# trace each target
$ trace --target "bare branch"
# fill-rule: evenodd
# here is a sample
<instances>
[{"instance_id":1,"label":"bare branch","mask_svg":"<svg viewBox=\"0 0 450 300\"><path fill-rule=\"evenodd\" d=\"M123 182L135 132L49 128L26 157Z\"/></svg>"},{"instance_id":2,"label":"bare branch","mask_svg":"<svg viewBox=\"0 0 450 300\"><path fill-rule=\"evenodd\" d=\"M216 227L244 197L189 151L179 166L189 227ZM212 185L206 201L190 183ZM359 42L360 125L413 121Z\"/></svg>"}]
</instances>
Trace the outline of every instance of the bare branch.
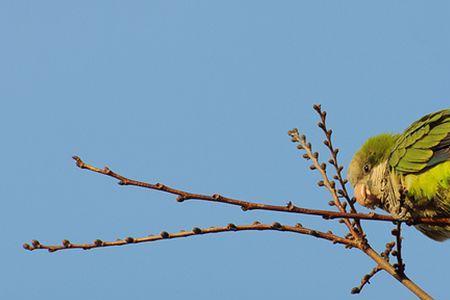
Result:
<instances>
[{"instance_id":1,"label":"bare branch","mask_svg":"<svg viewBox=\"0 0 450 300\"><path fill-rule=\"evenodd\" d=\"M198 200L210 202L223 203L241 207L243 211L252 210L260 210L275 211L320 216L325 219L340 219L339 222L345 224L349 232L343 237L337 236L330 231L324 232L304 227L299 224L295 226L282 225L277 222L270 224L262 224L258 222L248 225L239 225L229 224L223 227L195 228L189 231L182 231L174 233L162 232L160 234L137 238L130 237L107 242L98 239L91 243L74 244L64 239L61 245L45 245L36 240L22 246L27 250L33 250L44 249L52 252L69 249L90 249L104 247L124 245L197 235L223 232L252 230L256 231L269 230L284 231L313 236L318 238L345 245L346 248L356 248L362 251L377 264L371 271L362 278L360 285L352 289L352 293L359 293L379 271L384 270L421 299L432 299L425 291L406 276L402 255L401 232L401 224L413 225L418 224L450 225L450 218L432 218L398 219L388 215L382 215L374 213L365 214L357 212L354 199L350 197L346 187L347 181L342 174L343 166L339 164L337 155L340 149L334 147L332 140L332 130L327 127L326 120L326 112L322 110L321 105L314 105L314 109L320 116L319 126L325 135L324 143L331 155L328 164L319 162L319 152L313 152L312 147L304 135L300 135L297 129L289 131L292 141L297 143L297 148L305 151L303 158L312 161L311 170L318 170L322 177L318 185L326 188L332 197L328 205L337 207L338 211L334 211L310 209L296 206L290 201L284 206L245 201L226 197L218 194L208 195L188 192L159 183L149 183L130 179L111 170L107 167L101 169L86 163L77 156L73 157L78 167L117 179L120 185L131 185L156 190L175 195L178 202L189 200ZM380 255L370 245L362 228L360 220L393 222L397 227L391 232L396 238L396 242L387 243L386 248ZM331 166L336 172L332 179L327 172L327 166ZM390 254L397 257L397 264L391 264L389 258ZM395 244L397 250L392 250ZM349 212L346 206L350 207Z\"/></svg>"},{"instance_id":2,"label":"bare branch","mask_svg":"<svg viewBox=\"0 0 450 300\"><path fill-rule=\"evenodd\" d=\"M331 231L327 232L323 232L303 227L302 225L298 224L294 226L283 225L277 222L270 224L264 224L257 222L247 225L235 225L231 223L226 226L205 228L201 229L196 227L189 231L182 231L174 233L169 233L165 231L161 232L160 234L137 238L132 237L128 237L114 241L103 241L99 239L89 243L76 244L64 239L60 245L45 245L34 239L31 244L24 244L23 248L31 251L41 249L51 252L70 249L82 249L87 250L97 248L116 246L120 246L132 244L152 242L165 239L169 239L185 237L196 235L209 234L225 232L250 231L268 231L266 230L291 232L300 234L313 236L317 238L328 240L334 243L346 245L347 248L358 247L354 241L334 235Z\"/></svg>"},{"instance_id":3,"label":"bare branch","mask_svg":"<svg viewBox=\"0 0 450 300\"><path fill-rule=\"evenodd\" d=\"M375 221L386 221L393 222L398 219L388 215L382 215L374 213L365 214L361 213L353 213L311 209L299 207L294 205L290 201L284 206L272 205L245 201L226 197L218 194L208 195L189 192L173 188L163 184L159 183L154 184L130 179L111 170L107 167L101 169L86 163L79 156L74 156L73 158L79 168L88 170L94 172L112 177L119 180L119 185L125 185L136 186L165 192L178 196L176 200L180 202L188 200L197 200L222 203L239 206L245 211L250 210L265 210L312 215L320 216L326 219L346 218L357 219L361 219ZM450 218L419 218L408 221L407 224L412 225L421 223L428 224L450 224Z\"/></svg>"}]
</instances>

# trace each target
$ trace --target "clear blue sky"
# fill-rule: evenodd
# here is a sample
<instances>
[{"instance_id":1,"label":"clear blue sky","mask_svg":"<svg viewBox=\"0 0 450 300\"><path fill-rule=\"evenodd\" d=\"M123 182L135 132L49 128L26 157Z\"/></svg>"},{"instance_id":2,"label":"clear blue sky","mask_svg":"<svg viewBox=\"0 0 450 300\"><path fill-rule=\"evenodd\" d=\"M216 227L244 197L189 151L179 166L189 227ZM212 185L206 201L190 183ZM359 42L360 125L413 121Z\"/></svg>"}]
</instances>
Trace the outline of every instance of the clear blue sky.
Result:
<instances>
[{"instance_id":1,"label":"clear blue sky","mask_svg":"<svg viewBox=\"0 0 450 300\"><path fill-rule=\"evenodd\" d=\"M315 187L316 180L289 141L286 130L297 127L319 145L320 139L311 105L320 101L329 113L345 165L365 138L377 133L399 131L424 114L450 105L450 5L445 1L377 1L376 6L363 1L271 1L1 1L0 8L0 123L2 135L1 216L2 240L0 250L2 260L0 297L4 299L81 299L149 299L336 299L351 298L349 292L375 264L361 254L314 238L278 232L229 233L91 251L25 252L20 245L35 238L48 243L58 243L65 238L77 242L133 236L205 226L257 221L293 224L299 221L308 226L340 232L340 225L311 217L262 212L244 212L234 207L195 202L177 204L172 197L156 192L119 186L111 179L76 169L70 157L75 154L96 165L106 165L128 176L154 182L159 181L196 192L215 193L278 204L290 201L306 207L327 208L328 195ZM438 299L448 296L449 243L435 243L409 227L406 231L404 252L408 274ZM389 276L380 273L359 299L412 298L411 294ZM381 250L390 239L390 225L377 223L365 226L374 246Z\"/></svg>"}]
</instances>

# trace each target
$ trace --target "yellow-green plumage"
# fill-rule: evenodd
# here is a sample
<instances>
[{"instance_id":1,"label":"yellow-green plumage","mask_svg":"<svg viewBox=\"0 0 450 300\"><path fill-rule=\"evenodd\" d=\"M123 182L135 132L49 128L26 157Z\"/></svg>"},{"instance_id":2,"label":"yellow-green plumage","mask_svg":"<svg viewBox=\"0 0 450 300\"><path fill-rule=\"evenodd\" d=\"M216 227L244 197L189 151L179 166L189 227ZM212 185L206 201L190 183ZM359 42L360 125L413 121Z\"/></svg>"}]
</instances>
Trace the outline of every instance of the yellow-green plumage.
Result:
<instances>
[{"instance_id":1,"label":"yellow-green plumage","mask_svg":"<svg viewBox=\"0 0 450 300\"><path fill-rule=\"evenodd\" d=\"M425 116L411 125L400 135L384 134L369 139L355 155L349 167L348 177L353 186L364 187L364 192L360 198L370 196L370 200L363 199L359 202L369 207L379 207L397 216L428 217L450 217L450 109L446 109ZM450 238L450 226L436 226L420 225L416 227L432 239L443 240ZM400 198L401 192L406 196L406 200L400 204Z\"/></svg>"},{"instance_id":2,"label":"yellow-green plumage","mask_svg":"<svg viewBox=\"0 0 450 300\"><path fill-rule=\"evenodd\" d=\"M432 200L441 190L447 191L446 199L442 199L450 204L450 200L448 197L450 194L450 161L448 161L437 165L424 172L417 174L412 174L406 175L404 180L405 186L409 196L413 197L419 200L426 201Z\"/></svg>"}]
</instances>

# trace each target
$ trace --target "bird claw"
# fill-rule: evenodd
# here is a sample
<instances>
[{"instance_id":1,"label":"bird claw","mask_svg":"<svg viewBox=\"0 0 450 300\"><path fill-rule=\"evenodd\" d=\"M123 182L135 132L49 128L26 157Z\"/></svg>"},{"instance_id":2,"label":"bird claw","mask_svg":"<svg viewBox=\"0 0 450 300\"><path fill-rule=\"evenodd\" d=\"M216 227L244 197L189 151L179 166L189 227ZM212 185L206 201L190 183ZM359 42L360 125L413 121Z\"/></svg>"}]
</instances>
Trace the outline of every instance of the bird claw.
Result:
<instances>
[{"instance_id":1,"label":"bird claw","mask_svg":"<svg viewBox=\"0 0 450 300\"><path fill-rule=\"evenodd\" d=\"M412 219L412 216L408 209L404 207L401 207L399 213L398 212L397 217L402 221L406 221Z\"/></svg>"},{"instance_id":2,"label":"bird claw","mask_svg":"<svg viewBox=\"0 0 450 300\"><path fill-rule=\"evenodd\" d=\"M402 221L412 220L412 216L409 209L408 208L403 206L399 203L393 208L393 209L395 217Z\"/></svg>"}]
</instances>

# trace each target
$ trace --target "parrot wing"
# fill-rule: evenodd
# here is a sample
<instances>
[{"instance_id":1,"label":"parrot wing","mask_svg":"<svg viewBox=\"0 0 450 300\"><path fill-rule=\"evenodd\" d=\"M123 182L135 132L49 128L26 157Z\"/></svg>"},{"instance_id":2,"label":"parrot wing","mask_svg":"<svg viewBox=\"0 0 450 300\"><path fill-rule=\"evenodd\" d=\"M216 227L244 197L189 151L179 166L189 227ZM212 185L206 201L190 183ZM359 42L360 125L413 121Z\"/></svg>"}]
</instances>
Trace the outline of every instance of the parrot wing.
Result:
<instances>
[{"instance_id":1,"label":"parrot wing","mask_svg":"<svg viewBox=\"0 0 450 300\"><path fill-rule=\"evenodd\" d=\"M396 141L389 157L388 163L396 172L404 174L418 173L438 164L450 160L450 109L447 109L426 115L419 120L410 125Z\"/></svg>"}]
</instances>

